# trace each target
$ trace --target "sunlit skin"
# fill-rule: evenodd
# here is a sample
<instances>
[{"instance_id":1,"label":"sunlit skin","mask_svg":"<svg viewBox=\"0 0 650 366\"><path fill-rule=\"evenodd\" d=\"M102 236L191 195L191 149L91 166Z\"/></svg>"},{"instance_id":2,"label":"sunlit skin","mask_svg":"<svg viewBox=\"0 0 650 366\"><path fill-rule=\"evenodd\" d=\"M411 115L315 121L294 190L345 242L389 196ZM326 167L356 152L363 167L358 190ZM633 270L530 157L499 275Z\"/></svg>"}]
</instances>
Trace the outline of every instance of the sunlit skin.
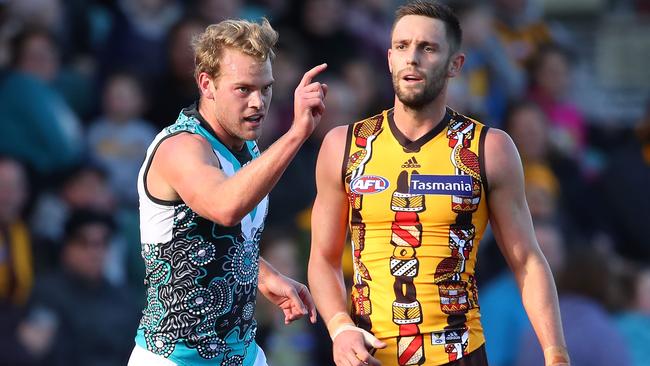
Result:
<instances>
[{"instance_id":1,"label":"sunlit skin","mask_svg":"<svg viewBox=\"0 0 650 366\"><path fill-rule=\"evenodd\" d=\"M389 69L391 73L395 92L395 121L406 121L402 124L396 122L401 131L408 137L414 140L423 135L442 119L445 112L446 87L449 78L454 77L458 74L464 61L464 54L456 52L451 54L451 46L447 40L445 25L440 20L418 15L407 15L400 19L395 25L392 36L391 47L388 52Z\"/></svg>"},{"instance_id":2,"label":"sunlit skin","mask_svg":"<svg viewBox=\"0 0 650 366\"><path fill-rule=\"evenodd\" d=\"M221 141L234 150L240 150L246 140L255 140L260 137L263 123L268 112L272 96L272 89L273 79L271 62L269 59L262 61L237 50L225 49L222 56L220 75L215 78L204 72L198 75L199 86L204 97L199 107L199 111L213 128Z\"/></svg>"}]
</instances>

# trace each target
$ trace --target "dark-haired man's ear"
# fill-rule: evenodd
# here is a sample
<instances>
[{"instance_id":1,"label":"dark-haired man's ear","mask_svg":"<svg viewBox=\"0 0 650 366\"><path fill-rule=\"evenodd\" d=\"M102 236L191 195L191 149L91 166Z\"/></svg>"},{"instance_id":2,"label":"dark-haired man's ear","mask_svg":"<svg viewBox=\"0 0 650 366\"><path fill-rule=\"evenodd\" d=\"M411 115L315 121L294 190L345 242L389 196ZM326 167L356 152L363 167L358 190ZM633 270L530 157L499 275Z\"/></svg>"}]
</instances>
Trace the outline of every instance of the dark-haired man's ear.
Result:
<instances>
[{"instance_id":1,"label":"dark-haired man's ear","mask_svg":"<svg viewBox=\"0 0 650 366\"><path fill-rule=\"evenodd\" d=\"M451 62L449 62L449 64L447 76L451 78L456 77L460 72L464 63L465 59L465 55L462 53L456 53L452 58Z\"/></svg>"}]
</instances>

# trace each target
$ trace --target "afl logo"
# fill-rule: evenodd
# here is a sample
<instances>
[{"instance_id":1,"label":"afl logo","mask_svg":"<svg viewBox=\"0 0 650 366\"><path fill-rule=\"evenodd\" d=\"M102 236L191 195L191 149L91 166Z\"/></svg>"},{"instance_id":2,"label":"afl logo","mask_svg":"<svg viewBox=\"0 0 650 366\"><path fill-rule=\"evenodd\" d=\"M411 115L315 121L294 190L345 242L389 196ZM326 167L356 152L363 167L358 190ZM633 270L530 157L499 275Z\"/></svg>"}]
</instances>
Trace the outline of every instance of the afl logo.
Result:
<instances>
[{"instance_id":1,"label":"afl logo","mask_svg":"<svg viewBox=\"0 0 650 366\"><path fill-rule=\"evenodd\" d=\"M350 184L351 191L357 194L372 194L381 192L385 190L389 187L389 181L385 178L379 176L371 175L363 175L352 180Z\"/></svg>"}]
</instances>

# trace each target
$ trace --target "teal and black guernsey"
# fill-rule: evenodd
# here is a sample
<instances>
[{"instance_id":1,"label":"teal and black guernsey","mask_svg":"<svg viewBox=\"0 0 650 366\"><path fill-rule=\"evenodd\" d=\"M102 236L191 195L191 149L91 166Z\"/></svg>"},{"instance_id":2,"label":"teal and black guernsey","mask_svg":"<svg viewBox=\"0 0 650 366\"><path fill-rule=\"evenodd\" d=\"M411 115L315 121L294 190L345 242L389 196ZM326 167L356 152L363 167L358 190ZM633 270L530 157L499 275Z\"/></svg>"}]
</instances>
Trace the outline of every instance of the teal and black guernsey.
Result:
<instances>
[{"instance_id":1,"label":"teal and black guernsey","mask_svg":"<svg viewBox=\"0 0 650 366\"><path fill-rule=\"evenodd\" d=\"M149 148L138 178L142 251L146 269L145 283L147 287L146 305L136 336L136 343L151 352L167 358L179 364L206 365L252 365L257 355L257 346L255 342L256 324L254 317L258 274L259 242L269 201L267 196L236 226L224 227L198 215L182 201L163 201L152 196L146 189L147 173L156 150L163 140L180 133L190 133L200 135L210 143L225 176L231 176L260 154L255 142L247 141L241 151L232 151L219 141L213 130L200 115L196 105L183 110L175 123L160 132ZM203 184L199 179L194 184ZM182 160L172 163L183 164Z\"/></svg>"}]
</instances>

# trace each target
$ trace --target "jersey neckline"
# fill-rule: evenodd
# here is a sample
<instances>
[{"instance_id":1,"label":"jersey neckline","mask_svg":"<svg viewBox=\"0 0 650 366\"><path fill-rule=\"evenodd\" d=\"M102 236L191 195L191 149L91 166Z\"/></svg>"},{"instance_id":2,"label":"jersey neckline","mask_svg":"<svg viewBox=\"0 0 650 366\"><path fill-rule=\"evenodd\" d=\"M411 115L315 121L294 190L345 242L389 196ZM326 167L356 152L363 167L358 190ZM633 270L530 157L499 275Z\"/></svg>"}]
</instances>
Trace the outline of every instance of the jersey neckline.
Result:
<instances>
[{"instance_id":1,"label":"jersey neckline","mask_svg":"<svg viewBox=\"0 0 650 366\"><path fill-rule=\"evenodd\" d=\"M447 108L442 119L437 125L424 135L414 141L412 141L403 134L396 125L394 118L394 109L389 109L386 114L389 126L392 134L401 146L408 152L418 152L423 145L430 141L446 128L452 116Z\"/></svg>"}]
</instances>

